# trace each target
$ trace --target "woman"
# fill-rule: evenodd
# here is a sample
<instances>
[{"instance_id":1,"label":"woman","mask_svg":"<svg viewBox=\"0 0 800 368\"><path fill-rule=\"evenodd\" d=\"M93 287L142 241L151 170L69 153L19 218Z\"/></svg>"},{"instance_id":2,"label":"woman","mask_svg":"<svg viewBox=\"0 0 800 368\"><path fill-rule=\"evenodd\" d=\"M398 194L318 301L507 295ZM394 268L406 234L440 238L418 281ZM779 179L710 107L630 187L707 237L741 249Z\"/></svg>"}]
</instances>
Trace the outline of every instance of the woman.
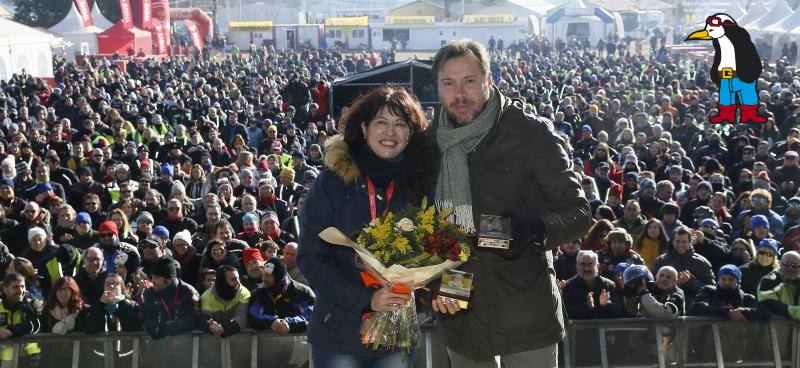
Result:
<instances>
[{"instance_id":1,"label":"woman","mask_svg":"<svg viewBox=\"0 0 800 368\"><path fill-rule=\"evenodd\" d=\"M245 273L241 264L241 259L227 249L225 243L219 239L211 239L207 245L206 252L202 257L199 268L200 269L199 274L202 274L206 270L215 270L224 265L229 265L237 268L240 273Z\"/></svg>"},{"instance_id":2,"label":"woman","mask_svg":"<svg viewBox=\"0 0 800 368\"><path fill-rule=\"evenodd\" d=\"M750 242L746 240L741 238L737 238L732 242L731 247L731 256L729 264L733 264L740 267L750 262L755 258L756 254L755 249Z\"/></svg>"},{"instance_id":3,"label":"woman","mask_svg":"<svg viewBox=\"0 0 800 368\"><path fill-rule=\"evenodd\" d=\"M326 166L330 169L322 172L308 195L301 213L303 226L298 257L298 264L303 274L317 289L314 312L309 331L314 367L323 368L342 366L355 367L410 367L413 362L413 354L405 355L398 351L381 348L374 350L361 344L360 328L363 314L372 311L394 312L408 301L410 295L393 293L389 288L374 289L365 287L360 278L353 249L344 247L332 246L321 241L318 235L326 227L335 227L347 234L356 234L372 220L385 211L401 209L411 203L419 203L433 183L431 163L435 153L423 134L428 124L420 105L406 90L383 85L356 99L342 120L344 127L343 135L330 138L325 158Z\"/></svg>"},{"instance_id":4,"label":"woman","mask_svg":"<svg viewBox=\"0 0 800 368\"><path fill-rule=\"evenodd\" d=\"M75 279L70 276L65 276L58 279L54 284L47 298L42 315L42 328L40 332L50 332L60 334L64 334L73 330L79 324L77 320L85 306L81 293Z\"/></svg>"},{"instance_id":5,"label":"woman","mask_svg":"<svg viewBox=\"0 0 800 368\"><path fill-rule=\"evenodd\" d=\"M729 212L726 205L727 199L725 194L721 192L717 192L712 195L709 204L709 206L714 213L715 219L719 224L727 223L729 224L733 224L734 220Z\"/></svg>"},{"instance_id":6,"label":"woman","mask_svg":"<svg viewBox=\"0 0 800 368\"><path fill-rule=\"evenodd\" d=\"M751 191L745 191L740 193L734 202L734 204L730 210L730 213L733 219L737 218L740 213L746 210L750 210L752 207L750 200Z\"/></svg>"},{"instance_id":7,"label":"woman","mask_svg":"<svg viewBox=\"0 0 800 368\"><path fill-rule=\"evenodd\" d=\"M129 219L121 209L117 208L110 211L107 220L114 222L117 226L119 233L119 241L127 243L132 245L134 244L138 244L139 239L138 238L131 229Z\"/></svg>"},{"instance_id":8,"label":"woman","mask_svg":"<svg viewBox=\"0 0 800 368\"><path fill-rule=\"evenodd\" d=\"M199 199L204 197L204 195L208 193L210 189L205 170L199 164L195 164L192 166L190 178L185 187L185 191L187 196L192 199Z\"/></svg>"},{"instance_id":9,"label":"woman","mask_svg":"<svg viewBox=\"0 0 800 368\"><path fill-rule=\"evenodd\" d=\"M605 242L604 240L610 231L614 229L614 225L609 221L604 219L598 221L587 231L587 235L582 239L581 250L591 250L597 252L606 248Z\"/></svg>"},{"instance_id":10,"label":"woman","mask_svg":"<svg viewBox=\"0 0 800 368\"><path fill-rule=\"evenodd\" d=\"M660 255L666 253L669 247L669 239L665 229L661 221L654 218L648 221L645 226L645 232L637 241L633 247L634 251L641 255L647 267L652 269L656 258Z\"/></svg>"},{"instance_id":11,"label":"woman","mask_svg":"<svg viewBox=\"0 0 800 368\"><path fill-rule=\"evenodd\" d=\"M762 277L779 268L778 253L779 243L772 239L766 238L757 244L756 251L756 257L750 262L740 267L742 273L741 288L744 292L755 295L757 292L758 285Z\"/></svg>"},{"instance_id":12,"label":"woman","mask_svg":"<svg viewBox=\"0 0 800 368\"><path fill-rule=\"evenodd\" d=\"M197 249L192 244L192 240L190 232L187 230L183 230L174 235L172 243L173 249L172 256L180 264L182 272L181 275L181 279L182 279L191 285L196 285L197 277L199 270L201 256L197 253Z\"/></svg>"},{"instance_id":13,"label":"woman","mask_svg":"<svg viewBox=\"0 0 800 368\"><path fill-rule=\"evenodd\" d=\"M609 166L610 170L609 175L611 177L616 177L618 169L612 158L611 154L610 149L607 143L602 143L602 142L597 145L593 157L587 161L584 167L584 171L585 175L595 177L595 170L598 166L600 162L606 162Z\"/></svg>"},{"instance_id":14,"label":"woman","mask_svg":"<svg viewBox=\"0 0 800 368\"><path fill-rule=\"evenodd\" d=\"M44 302L45 294L40 284L38 275L37 274L37 270L29 259L18 257L13 259L9 265L7 272L17 272L25 278L27 292L35 299Z\"/></svg>"},{"instance_id":15,"label":"woman","mask_svg":"<svg viewBox=\"0 0 800 368\"><path fill-rule=\"evenodd\" d=\"M311 166L316 168L320 171L324 165L323 159L324 161L324 156L320 144L311 144L308 150L307 163Z\"/></svg>"}]
</instances>

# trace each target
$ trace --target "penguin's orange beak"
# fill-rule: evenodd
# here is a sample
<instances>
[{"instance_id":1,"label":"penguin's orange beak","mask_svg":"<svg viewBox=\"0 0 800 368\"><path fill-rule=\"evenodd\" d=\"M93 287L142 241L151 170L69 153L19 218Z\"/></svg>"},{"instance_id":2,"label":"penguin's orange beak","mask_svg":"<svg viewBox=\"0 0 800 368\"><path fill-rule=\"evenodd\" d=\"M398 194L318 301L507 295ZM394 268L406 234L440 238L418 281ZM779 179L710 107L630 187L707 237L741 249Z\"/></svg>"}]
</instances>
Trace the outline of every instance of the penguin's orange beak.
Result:
<instances>
[{"instance_id":1,"label":"penguin's orange beak","mask_svg":"<svg viewBox=\"0 0 800 368\"><path fill-rule=\"evenodd\" d=\"M703 29L703 30L696 31L690 34L686 39L687 41L690 40L712 40L712 38L709 34L707 30Z\"/></svg>"}]
</instances>

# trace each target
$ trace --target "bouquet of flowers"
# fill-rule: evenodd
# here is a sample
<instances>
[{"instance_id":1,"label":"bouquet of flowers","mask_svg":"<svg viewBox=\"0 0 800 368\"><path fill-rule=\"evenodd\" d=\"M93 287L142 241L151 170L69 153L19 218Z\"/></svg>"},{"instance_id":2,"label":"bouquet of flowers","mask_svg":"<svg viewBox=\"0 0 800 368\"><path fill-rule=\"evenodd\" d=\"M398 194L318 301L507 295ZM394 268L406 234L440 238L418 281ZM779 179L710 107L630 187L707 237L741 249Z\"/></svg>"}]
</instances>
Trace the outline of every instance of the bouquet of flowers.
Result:
<instances>
[{"instance_id":1,"label":"bouquet of flowers","mask_svg":"<svg viewBox=\"0 0 800 368\"><path fill-rule=\"evenodd\" d=\"M470 235L454 224L446 220L452 210L438 211L424 199L420 207L410 207L394 212L389 212L376 219L360 232L356 244L336 228L329 228L320 233L320 238L330 243L352 247L366 266L366 272L361 273L362 281L369 287L391 287L393 292L410 294L440 276L443 271L457 267L468 259L470 251ZM383 347L390 349L399 349L406 352L416 344L420 335L416 314L415 304L413 296L407 304L394 312L377 312L366 315L361 329L362 343L376 349Z\"/></svg>"}]
</instances>

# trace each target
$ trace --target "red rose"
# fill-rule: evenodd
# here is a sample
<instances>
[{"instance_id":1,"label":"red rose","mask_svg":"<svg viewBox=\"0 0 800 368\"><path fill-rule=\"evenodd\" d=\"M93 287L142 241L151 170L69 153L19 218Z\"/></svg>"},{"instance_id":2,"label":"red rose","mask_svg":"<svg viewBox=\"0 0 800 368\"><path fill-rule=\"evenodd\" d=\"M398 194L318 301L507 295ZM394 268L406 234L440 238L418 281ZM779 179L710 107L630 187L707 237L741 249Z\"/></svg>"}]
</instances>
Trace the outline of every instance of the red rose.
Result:
<instances>
[{"instance_id":1,"label":"red rose","mask_svg":"<svg viewBox=\"0 0 800 368\"><path fill-rule=\"evenodd\" d=\"M453 246L448 250L446 254L446 258L452 261L457 261L459 256L461 252L460 246Z\"/></svg>"}]
</instances>

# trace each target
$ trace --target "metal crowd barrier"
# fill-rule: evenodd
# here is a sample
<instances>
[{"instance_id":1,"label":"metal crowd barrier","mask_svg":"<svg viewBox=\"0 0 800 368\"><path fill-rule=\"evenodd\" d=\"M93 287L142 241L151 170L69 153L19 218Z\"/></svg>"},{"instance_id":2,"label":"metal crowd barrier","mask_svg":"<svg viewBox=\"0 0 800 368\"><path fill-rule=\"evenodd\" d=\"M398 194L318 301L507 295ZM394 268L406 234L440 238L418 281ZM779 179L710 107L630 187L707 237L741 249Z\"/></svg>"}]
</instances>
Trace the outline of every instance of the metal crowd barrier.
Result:
<instances>
[{"instance_id":1,"label":"metal crowd barrier","mask_svg":"<svg viewBox=\"0 0 800 368\"><path fill-rule=\"evenodd\" d=\"M788 319L776 318L769 323L735 322L704 318L684 317L675 319L638 319L572 320L567 325L567 337L559 347L560 367L578 367L800 367L800 323ZM282 335L246 330L236 335L223 339L197 331L184 335L154 340L144 333L118 333L91 335L77 333L64 335L44 334L6 341L3 346L12 346L11 360L3 362L2 367L26 367L25 343L37 343L41 350L39 367L111 368L167 367L171 368L242 367L281 367L294 368L309 367L309 347L305 334ZM423 323L423 338L415 354L415 368L449 368L447 353L431 323Z\"/></svg>"}]
</instances>

